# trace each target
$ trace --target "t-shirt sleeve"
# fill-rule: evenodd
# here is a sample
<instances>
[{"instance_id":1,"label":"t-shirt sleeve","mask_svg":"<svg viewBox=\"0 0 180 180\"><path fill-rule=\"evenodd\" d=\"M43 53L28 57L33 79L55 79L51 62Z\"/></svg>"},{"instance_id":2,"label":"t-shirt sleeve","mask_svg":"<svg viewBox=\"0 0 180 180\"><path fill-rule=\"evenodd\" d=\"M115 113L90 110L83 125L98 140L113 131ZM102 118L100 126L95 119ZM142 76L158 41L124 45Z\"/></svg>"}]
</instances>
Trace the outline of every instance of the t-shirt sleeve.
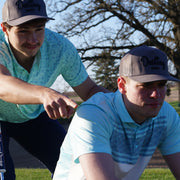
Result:
<instances>
[{"instance_id":1,"label":"t-shirt sleeve","mask_svg":"<svg viewBox=\"0 0 180 180\"><path fill-rule=\"evenodd\" d=\"M63 77L68 84L73 87L80 85L82 83L87 79L88 75L85 68L84 64L83 64L79 55L74 45L67 39L61 36L62 40L61 38L61 54L60 52L61 64L60 62L61 73Z\"/></svg>"},{"instance_id":2,"label":"t-shirt sleeve","mask_svg":"<svg viewBox=\"0 0 180 180\"><path fill-rule=\"evenodd\" d=\"M87 79L88 75L79 55L78 52L73 44L66 38L60 34L58 33L53 32L48 29L45 30L46 34L44 42L41 48L41 61L39 66L42 71L46 72L46 77L47 77L49 81L48 81L47 85L50 86L53 84L55 79L60 75L61 75L68 84L73 87L77 86L81 84Z\"/></svg>"},{"instance_id":3,"label":"t-shirt sleeve","mask_svg":"<svg viewBox=\"0 0 180 180\"><path fill-rule=\"evenodd\" d=\"M71 146L72 148L74 160L77 164L79 161L79 157L84 154L96 152L99 152L111 154L110 139L111 130L111 126L107 117L103 111L95 106L91 105L82 105L77 111L73 119L69 129Z\"/></svg>"},{"instance_id":4,"label":"t-shirt sleeve","mask_svg":"<svg viewBox=\"0 0 180 180\"><path fill-rule=\"evenodd\" d=\"M86 71L85 67L82 62L80 57L76 50L77 49L71 48L72 52L70 53L68 57L69 61L67 59L66 67L63 69L62 74L62 75L66 82L68 82L70 86L74 87L79 85L85 81L87 79L88 75Z\"/></svg>"},{"instance_id":5,"label":"t-shirt sleeve","mask_svg":"<svg viewBox=\"0 0 180 180\"><path fill-rule=\"evenodd\" d=\"M5 40L4 34L0 29L0 64L6 66L4 67L8 67L9 64L9 67L12 63L11 62L11 56L10 51L7 44Z\"/></svg>"},{"instance_id":6,"label":"t-shirt sleeve","mask_svg":"<svg viewBox=\"0 0 180 180\"><path fill-rule=\"evenodd\" d=\"M159 150L161 151L162 155L166 155L173 154L179 152L180 152L180 119L179 115L173 107L168 104L166 104L166 108L163 109L165 110L164 114L167 114L167 127L164 138L163 137L162 141L159 146Z\"/></svg>"}]
</instances>

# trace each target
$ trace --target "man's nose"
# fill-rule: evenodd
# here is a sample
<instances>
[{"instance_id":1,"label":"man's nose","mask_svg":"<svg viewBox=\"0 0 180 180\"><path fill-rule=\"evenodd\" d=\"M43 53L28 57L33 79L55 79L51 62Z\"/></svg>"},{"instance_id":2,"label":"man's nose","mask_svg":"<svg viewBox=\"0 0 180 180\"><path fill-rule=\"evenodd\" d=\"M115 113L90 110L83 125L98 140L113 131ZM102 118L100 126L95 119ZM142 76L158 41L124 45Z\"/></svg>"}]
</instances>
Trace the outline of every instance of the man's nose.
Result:
<instances>
[{"instance_id":1,"label":"man's nose","mask_svg":"<svg viewBox=\"0 0 180 180\"><path fill-rule=\"evenodd\" d=\"M153 90L152 88L151 95L149 95L153 98L157 98L160 97L160 90L158 88L154 88Z\"/></svg>"},{"instance_id":2,"label":"man's nose","mask_svg":"<svg viewBox=\"0 0 180 180\"><path fill-rule=\"evenodd\" d=\"M28 42L33 43L37 43L38 39L37 41L37 36L35 32L31 32L29 35L28 40Z\"/></svg>"}]
</instances>

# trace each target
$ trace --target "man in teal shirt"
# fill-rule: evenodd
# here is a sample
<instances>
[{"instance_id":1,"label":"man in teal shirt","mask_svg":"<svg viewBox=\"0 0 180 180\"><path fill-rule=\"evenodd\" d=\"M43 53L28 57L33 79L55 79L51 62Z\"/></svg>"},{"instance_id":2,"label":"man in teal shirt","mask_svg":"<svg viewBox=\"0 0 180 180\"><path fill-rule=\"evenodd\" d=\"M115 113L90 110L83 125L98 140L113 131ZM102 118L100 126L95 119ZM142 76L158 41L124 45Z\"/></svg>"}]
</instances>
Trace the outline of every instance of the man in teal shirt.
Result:
<instances>
[{"instance_id":1,"label":"man in teal shirt","mask_svg":"<svg viewBox=\"0 0 180 180\"><path fill-rule=\"evenodd\" d=\"M11 180L15 179L14 167L9 152L9 137L13 138L27 150L45 164L52 174L59 156L59 150L65 135L65 131L61 126L56 119L61 118L68 118L73 114L77 104L72 100L60 93L50 88L58 76L62 75L63 77L83 100L87 100L91 95L99 91L107 91L96 85L89 77L74 46L65 38L61 35L45 28L46 21L53 19L47 16L46 12L45 3L41 0L28 0L24 1L20 0L6 0L2 10L2 31L0 31L0 118L2 129L4 151L6 168L5 179Z\"/></svg>"},{"instance_id":2,"label":"man in teal shirt","mask_svg":"<svg viewBox=\"0 0 180 180\"><path fill-rule=\"evenodd\" d=\"M117 180L138 180L146 167L157 147L163 156L176 179L180 180L180 119L179 115L171 105L164 101L166 93L166 82L169 80L180 82L180 80L169 75L167 63L168 61L166 55L158 49L146 46L140 46L131 50L121 59L120 63L119 76L117 80L117 84L118 90L114 93L97 93L79 106L74 116L64 141L61 147L60 157L54 175L53 180Z\"/></svg>"}]
</instances>

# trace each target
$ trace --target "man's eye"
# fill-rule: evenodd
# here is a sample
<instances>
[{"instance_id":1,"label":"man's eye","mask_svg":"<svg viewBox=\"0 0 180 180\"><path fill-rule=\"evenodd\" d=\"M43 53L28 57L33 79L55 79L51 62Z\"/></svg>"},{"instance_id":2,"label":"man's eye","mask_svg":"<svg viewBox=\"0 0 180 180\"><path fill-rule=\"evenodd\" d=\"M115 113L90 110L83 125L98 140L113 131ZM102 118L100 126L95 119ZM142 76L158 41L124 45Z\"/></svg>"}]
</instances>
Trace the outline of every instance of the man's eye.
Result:
<instances>
[{"instance_id":1,"label":"man's eye","mask_svg":"<svg viewBox=\"0 0 180 180\"><path fill-rule=\"evenodd\" d=\"M42 28L37 28L36 31L42 31L44 29Z\"/></svg>"},{"instance_id":2,"label":"man's eye","mask_svg":"<svg viewBox=\"0 0 180 180\"><path fill-rule=\"evenodd\" d=\"M28 31L22 30L20 31L17 32L19 33L26 33Z\"/></svg>"},{"instance_id":3,"label":"man's eye","mask_svg":"<svg viewBox=\"0 0 180 180\"><path fill-rule=\"evenodd\" d=\"M165 82L161 82L163 83L159 83L159 87L164 87L168 84Z\"/></svg>"},{"instance_id":4,"label":"man's eye","mask_svg":"<svg viewBox=\"0 0 180 180\"><path fill-rule=\"evenodd\" d=\"M138 85L143 88L148 88L148 89L153 87L155 85L151 83L146 83ZM155 86L159 86L157 87L162 88L166 86L167 84L167 82L166 82L162 81L164 82L160 82Z\"/></svg>"},{"instance_id":5,"label":"man's eye","mask_svg":"<svg viewBox=\"0 0 180 180\"><path fill-rule=\"evenodd\" d=\"M146 88L150 87L149 86L145 84L143 85L141 86L145 88Z\"/></svg>"},{"instance_id":6,"label":"man's eye","mask_svg":"<svg viewBox=\"0 0 180 180\"><path fill-rule=\"evenodd\" d=\"M145 83L140 85L142 86L141 87L145 88L149 88L153 85L149 83Z\"/></svg>"},{"instance_id":7,"label":"man's eye","mask_svg":"<svg viewBox=\"0 0 180 180\"><path fill-rule=\"evenodd\" d=\"M18 29L17 32L20 33L26 33L28 31L25 29Z\"/></svg>"}]
</instances>

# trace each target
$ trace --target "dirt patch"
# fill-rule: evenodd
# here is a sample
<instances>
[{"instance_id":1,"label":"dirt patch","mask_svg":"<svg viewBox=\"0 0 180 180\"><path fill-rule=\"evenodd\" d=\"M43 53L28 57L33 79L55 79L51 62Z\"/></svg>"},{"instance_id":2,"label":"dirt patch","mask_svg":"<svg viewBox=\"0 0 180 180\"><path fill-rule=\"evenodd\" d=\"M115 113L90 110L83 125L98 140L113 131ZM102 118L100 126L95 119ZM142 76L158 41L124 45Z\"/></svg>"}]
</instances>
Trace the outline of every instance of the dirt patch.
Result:
<instances>
[{"instance_id":1,"label":"dirt patch","mask_svg":"<svg viewBox=\"0 0 180 180\"><path fill-rule=\"evenodd\" d=\"M178 91L177 87L175 87L171 89L171 91L170 96L166 96L165 98L165 101L170 102L174 101L178 101Z\"/></svg>"}]
</instances>

